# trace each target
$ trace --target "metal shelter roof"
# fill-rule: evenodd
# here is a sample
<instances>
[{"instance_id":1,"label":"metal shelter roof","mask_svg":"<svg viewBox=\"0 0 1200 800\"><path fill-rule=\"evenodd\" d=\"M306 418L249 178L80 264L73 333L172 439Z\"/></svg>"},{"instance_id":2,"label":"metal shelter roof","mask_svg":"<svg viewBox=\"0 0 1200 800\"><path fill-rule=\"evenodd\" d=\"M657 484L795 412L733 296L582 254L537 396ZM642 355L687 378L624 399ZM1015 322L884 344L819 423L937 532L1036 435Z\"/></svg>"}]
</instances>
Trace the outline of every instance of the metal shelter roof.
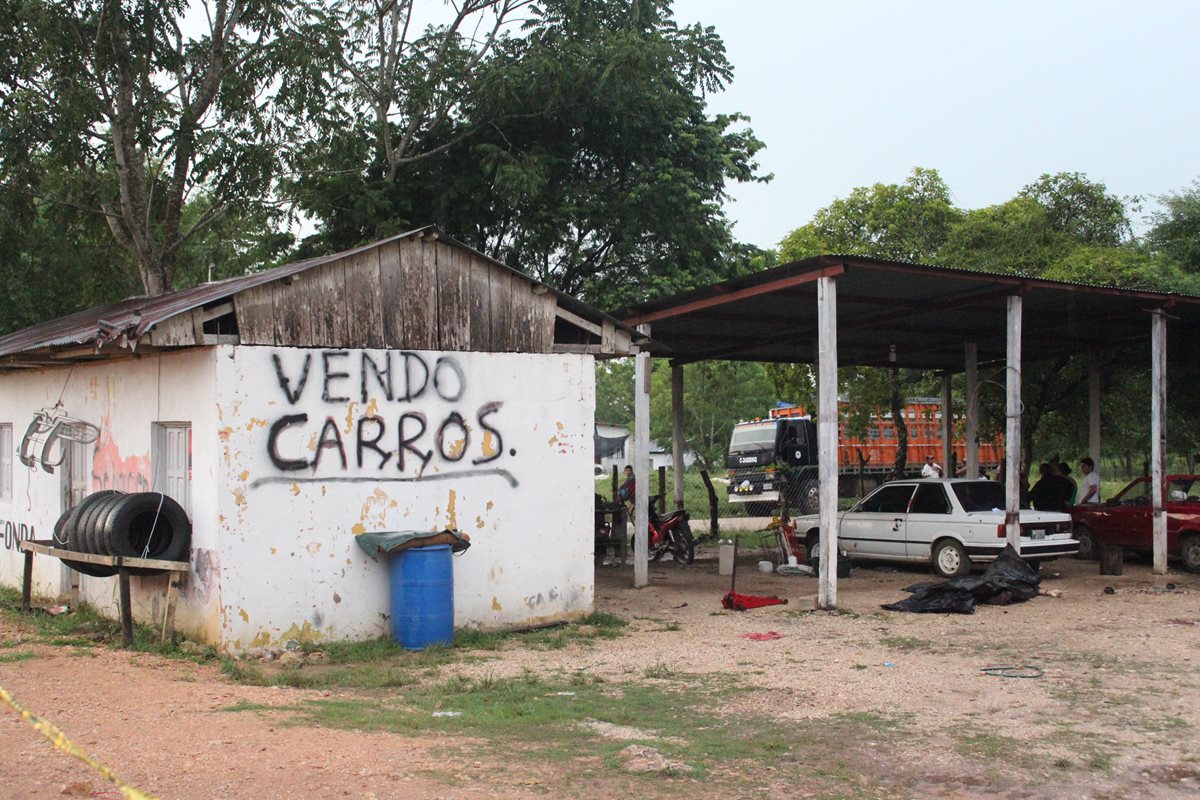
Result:
<instances>
[{"instance_id":1,"label":"metal shelter roof","mask_svg":"<svg viewBox=\"0 0 1200 800\"><path fill-rule=\"evenodd\" d=\"M836 275L838 365L897 366L957 372L964 368L964 342L976 342L980 362L1003 361L1006 350L1006 297L1017 293L1023 297L1023 360L1033 360L1069 352L1099 350L1150 338L1150 310L1167 309L1171 325L1200 325L1200 296L1115 288L848 255L822 255L625 309L614 314L629 325L650 324L650 353L681 363L709 360L815 363L817 343L817 278Z\"/></svg>"}]
</instances>

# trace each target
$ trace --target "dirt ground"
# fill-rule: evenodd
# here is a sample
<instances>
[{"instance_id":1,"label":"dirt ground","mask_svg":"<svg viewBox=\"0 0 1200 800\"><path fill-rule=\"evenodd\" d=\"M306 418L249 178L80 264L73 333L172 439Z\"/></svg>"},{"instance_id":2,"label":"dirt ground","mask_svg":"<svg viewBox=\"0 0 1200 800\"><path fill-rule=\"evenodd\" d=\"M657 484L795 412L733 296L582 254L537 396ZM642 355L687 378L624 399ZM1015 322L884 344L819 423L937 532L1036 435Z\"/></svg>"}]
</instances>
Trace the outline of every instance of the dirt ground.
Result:
<instances>
[{"instance_id":1,"label":"dirt ground","mask_svg":"<svg viewBox=\"0 0 1200 800\"><path fill-rule=\"evenodd\" d=\"M613 685L648 680L655 674L696 676L737 686L712 715L766 714L781 726L883 718L898 722L892 732L861 727L834 747L792 742L786 758L739 775L731 764L719 790L687 775L625 776L613 765L611 777L582 782L567 775L571 762L511 760L481 754L467 739L283 725L273 713L229 713L236 703L286 707L305 697L355 694L351 691L242 686L221 675L218 667L115 650L36 644L22 623L0 622L0 686L129 783L163 798L507 798L594 797L634 791L645 797L703 797L1168 798L1200 795L1200 575L1153 576L1148 565L1127 562L1122 577L1099 576L1096 563L1058 560L1045 567L1043 587L1063 590L1063 596L1008 606L983 606L973 615L917 615L881 611L879 605L904 597L903 586L932 578L926 570L859 566L839 585L839 610L808 612L805 598L816 592L816 579L759 573L752 553L739 564L738 591L787 597L790 604L737 613L720 609L729 579L717 575L715 556L705 553L693 566L651 565L651 587L633 590L631 567L597 567L596 608L630 620L621 637L543 651L513 644L452 666L455 674L499 677L528 673L587 674ZM0 784L4 798L121 797L89 766L55 749L24 720L0 705ZM1009 678L981 673L982 667L1035 665L1041 677Z\"/></svg>"}]
</instances>

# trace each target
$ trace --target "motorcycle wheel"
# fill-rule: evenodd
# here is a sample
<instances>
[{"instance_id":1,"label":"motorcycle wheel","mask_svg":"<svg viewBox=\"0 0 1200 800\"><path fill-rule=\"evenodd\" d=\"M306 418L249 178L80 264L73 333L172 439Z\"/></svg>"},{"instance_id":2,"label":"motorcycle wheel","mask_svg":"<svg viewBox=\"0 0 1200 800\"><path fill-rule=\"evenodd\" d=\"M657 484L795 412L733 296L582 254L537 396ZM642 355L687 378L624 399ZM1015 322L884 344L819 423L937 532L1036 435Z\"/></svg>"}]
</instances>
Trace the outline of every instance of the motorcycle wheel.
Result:
<instances>
[{"instance_id":1,"label":"motorcycle wheel","mask_svg":"<svg viewBox=\"0 0 1200 800\"><path fill-rule=\"evenodd\" d=\"M665 545L656 548L648 544L649 548L648 554L650 562L659 562L670 547ZM635 552L635 537L631 536L629 548L630 553Z\"/></svg>"},{"instance_id":2,"label":"motorcycle wheel","mask_svg":"<svg viewBox=\"0 0 1200 800\"><path fill-rule=\"evenodd\" d=\"M684 521L677 530L672 531L670 547L675 561L682 565L689 565L694 562L695 554L695 541L688 524Z\"/></svg>"}]
</instances>

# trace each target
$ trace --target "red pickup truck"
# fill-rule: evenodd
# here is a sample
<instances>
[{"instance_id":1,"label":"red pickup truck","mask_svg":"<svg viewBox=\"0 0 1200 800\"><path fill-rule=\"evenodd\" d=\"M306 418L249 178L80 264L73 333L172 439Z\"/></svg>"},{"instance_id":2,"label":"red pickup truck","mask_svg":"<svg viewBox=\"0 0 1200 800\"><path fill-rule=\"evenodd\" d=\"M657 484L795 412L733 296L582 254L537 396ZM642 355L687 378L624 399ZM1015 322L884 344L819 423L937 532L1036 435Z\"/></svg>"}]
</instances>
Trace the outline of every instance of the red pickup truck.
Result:
<instances>
[{"instance_id":1,"label":"red pickup truck","mask_svg":"<svg viewBox=\"0 0 1200 800\"><path fill-rule=\"evenodd\" d=\"M1079 542L1079 558L1096 558L1099 544L1118 545L1130 550L1152 553L1152 535L1151 479L1144 476L1133 481L1114 497L1102 504L1085 504L1070 509L1074 525L1074 536ZM1200 475L1170 475L1165 478L1164 505L1167 512L1167 556L1180 558L1185 569L1191 572L1200 572Z\"/></svg>"}]
</instances>

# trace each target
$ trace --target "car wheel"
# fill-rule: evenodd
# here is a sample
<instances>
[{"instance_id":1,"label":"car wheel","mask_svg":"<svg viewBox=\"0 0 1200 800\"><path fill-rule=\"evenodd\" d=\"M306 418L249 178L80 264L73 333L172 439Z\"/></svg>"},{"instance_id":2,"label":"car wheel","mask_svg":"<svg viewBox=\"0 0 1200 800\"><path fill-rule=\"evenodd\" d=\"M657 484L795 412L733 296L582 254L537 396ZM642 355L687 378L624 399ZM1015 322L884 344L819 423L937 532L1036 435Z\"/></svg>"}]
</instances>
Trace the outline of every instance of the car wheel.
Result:
<instances>
[{"instance_id":1,"label":"car wheel","mask_svg":"<svg viewBox=\"0 0 1200 800\"><path fill-rule=\"evenodd\" d=\"M1181 556L1184 567L1187 571L1195 573L1200 573L1200 536L1194 534L1183 538L1180 545L1181 551Z\"/></svg>"},{"instance_id":2,"label":"car wheel","mask_svg":"<svg viewBox=\"0 0 1200 800\"><path fill-rule=\"evenodd\" d=\"M1079 549L1076 556L1078 559L1094 561L1098 559L1098 548L1092 531L1085 525L1080 524L1076 527L1073 534L1079 543Z\"/></svg>"},{"instance_id":3,"label":"car wheel","mask_svg":"<svg viewBox=\"0 0 1200 800\"><path fill-rule=\"evenodd\" d=\"M971 569L971 562L960 543L952 539L945 539L936 544L932 554L932 563L934 571L940 576L948 578L958 577L968 574Z\"/></svg>"},{"instance_id":4,"label":"car wheel","mask_svg":"<svg viewBox=\"0 0 1200 800\"><path fill-rule=\"evenodd\" d=\"M815 562L819 557L819 550L820 542L818 533L814 532L809 534L806 540L806 563L811 564Z\"/></svg>"},{"instance_id":5,"label":"car wheel","mask_svg":"<svg viewBox=\"0 0 1200 800\"><path fill-rule=\"evenodd\" d=\"M798 507L802 514L809 515L819 513L819 484L815 481L809 480L802 483L798 503Z\"/></svg>"}]
</instances>

